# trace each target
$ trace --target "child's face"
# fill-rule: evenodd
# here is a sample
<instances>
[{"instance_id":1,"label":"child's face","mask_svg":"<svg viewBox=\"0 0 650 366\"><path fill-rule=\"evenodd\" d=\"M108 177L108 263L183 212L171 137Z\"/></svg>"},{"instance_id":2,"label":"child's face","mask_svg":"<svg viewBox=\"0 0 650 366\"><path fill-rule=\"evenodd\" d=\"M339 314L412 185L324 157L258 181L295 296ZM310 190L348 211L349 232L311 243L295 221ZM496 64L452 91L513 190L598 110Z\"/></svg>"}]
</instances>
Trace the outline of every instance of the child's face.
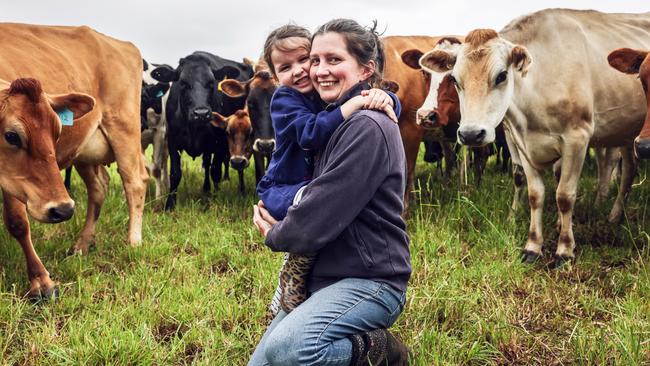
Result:
<instances>
[{"instance_id":1,"label":"child's face","mask_svg":"<svg viewBox=\"0 0 650 366\"><path fill-rule=\"evenodd\" d=\"M313 86L309 76L310 62L309 51L301 47L288 51L281 51L275 48L271 54L271 60L273 64L277 78L280 84L295 89L299 92L304 94L313 91Z\"/></svg>"}]
</instances>

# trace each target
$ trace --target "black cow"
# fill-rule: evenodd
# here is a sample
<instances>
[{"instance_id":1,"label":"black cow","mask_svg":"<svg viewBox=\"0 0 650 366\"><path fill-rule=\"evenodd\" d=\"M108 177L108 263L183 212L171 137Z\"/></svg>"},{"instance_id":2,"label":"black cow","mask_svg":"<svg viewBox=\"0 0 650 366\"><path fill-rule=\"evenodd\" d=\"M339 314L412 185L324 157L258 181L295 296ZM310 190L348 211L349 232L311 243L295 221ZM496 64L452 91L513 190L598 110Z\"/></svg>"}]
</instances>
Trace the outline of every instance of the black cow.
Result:
<instances>
[{"instance_id":1,"label":"black cow","mask_svg":"<svg viewBox=\"0 0 650 366\"><path fill-rule=\"evenodd\" d=\"M221 165L227 162L229 152L225 131L215 127L211 123L213 110L227 116L244 107L245 97L231 98L217 90L218 83L227 77L246 81L253 76L253 70L250 65L225 59L206 52L197 51L180 60L178 68L158 67L151 74L157 81L172 82L166 108L166 116L168 124L168 146L170 157L170 193L167 199L165 208L169 210L174 208L176 201L176 192L182 176L180 158L180 152L185 151L194 158L202 154L205 173L203 191L206 193L210 192L210 176L216 191L222 176Z\"/></svg>"},{"instance_id":2,"label":"black cow","mask_svg":"<svg viewBox=\"0 0 650 366\"><path fill-rule=\"evenodd\" d=\"M253 154L255 162L256 181L258 184L265 172L267 166L275 147L275 136L270 114L270 102L274 92L277 88L277 83L272 77L268 69L262 65L258 64L255 69L256 71L253 77L245 82L229 79L222 82L220 86L225 94L232 97L239 97L246 96L247 109L251 119L253 134Z\"/></svg>"}]
</instances>

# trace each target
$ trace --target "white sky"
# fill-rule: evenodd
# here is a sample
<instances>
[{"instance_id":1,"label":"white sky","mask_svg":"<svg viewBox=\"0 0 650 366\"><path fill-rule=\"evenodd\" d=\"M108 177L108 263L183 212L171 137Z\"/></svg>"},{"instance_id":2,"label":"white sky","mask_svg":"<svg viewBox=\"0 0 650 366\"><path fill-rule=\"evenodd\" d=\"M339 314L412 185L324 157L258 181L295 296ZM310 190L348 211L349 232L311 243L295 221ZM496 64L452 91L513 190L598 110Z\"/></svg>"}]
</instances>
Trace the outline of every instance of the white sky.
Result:
<instances>
[{"instance_id":1,"label":"white sky","mask_svg":"<svg viewBox=\"0 0 650 366\"><path fill-rule=\"evenodd\" d=\"M140 50L144 58L153 63L168 63L175 67L179 59L198 49L239 61L244 57L255 59L260 55L266 35L276 27L292 21L311 30L331 19L341 17L352 18L367 26L376 18L381 29L386 29L385 35L434 35L453 34L464 35L474 28L492 28L499 30L515 17L534 11L551 7L569 7L579 9L592 9L608 12L650 12L650 0L581 0L565 1L547 0L543 1L525 0L512 1L496 0L475 1L461 0L438 1L432 0L324 0L320 1L302 0L253 0L249 1L195 0L171 1L127 0L0 0L0 21L58 25L87 25L112 37L133 42Z\"/></svg>"}]
</instances>

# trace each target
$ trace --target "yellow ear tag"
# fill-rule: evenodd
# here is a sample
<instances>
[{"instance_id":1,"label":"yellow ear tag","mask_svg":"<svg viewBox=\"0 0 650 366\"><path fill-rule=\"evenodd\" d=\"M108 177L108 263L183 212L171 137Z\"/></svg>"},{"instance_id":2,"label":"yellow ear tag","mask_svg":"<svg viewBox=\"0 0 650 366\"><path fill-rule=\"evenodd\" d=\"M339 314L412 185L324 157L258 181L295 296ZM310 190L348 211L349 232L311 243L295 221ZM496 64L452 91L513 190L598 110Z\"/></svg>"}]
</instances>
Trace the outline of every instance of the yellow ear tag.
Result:
<instances>
[{"instance_id":1,"label":"yellow ear tag","mask_svg":"<svg viewBox=\"0 0 650 366\"><path fill-rule=\"evenodd\" d=\"M223 92L222 85L222 84L227 78L227 76L224 76L224 79L220 82L218 84L217 89L218 91Z\"/></svg>"}]
</instances>

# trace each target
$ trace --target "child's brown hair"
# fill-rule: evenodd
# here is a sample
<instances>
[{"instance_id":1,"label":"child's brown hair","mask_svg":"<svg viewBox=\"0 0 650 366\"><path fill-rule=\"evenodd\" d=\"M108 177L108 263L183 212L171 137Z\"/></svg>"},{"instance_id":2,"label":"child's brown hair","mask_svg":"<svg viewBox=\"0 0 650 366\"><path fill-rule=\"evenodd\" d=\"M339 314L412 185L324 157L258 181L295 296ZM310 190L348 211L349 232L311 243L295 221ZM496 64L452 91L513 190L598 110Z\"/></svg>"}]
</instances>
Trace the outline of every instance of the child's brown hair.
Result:
<instances>
[{"instance_id":1,"label":"child's brown hair","mask_svg":"<svg viewBox=\"0 0 650 366\"><path fill-rule=\"evenodd\" d=\"M272 74L276 77L276 71L271 59L271 53L275 50L283 52L288 52L299 48L303 48L309 51L311 47L311 35L310 31L303 27L293 24L287 24L272 31L268 36L265 42L263 52L263 57L266 62L267 63ZM304 42L297 44L293 42L286 42L290 38L303 38Z\"/></svg>"}]
</instances>

